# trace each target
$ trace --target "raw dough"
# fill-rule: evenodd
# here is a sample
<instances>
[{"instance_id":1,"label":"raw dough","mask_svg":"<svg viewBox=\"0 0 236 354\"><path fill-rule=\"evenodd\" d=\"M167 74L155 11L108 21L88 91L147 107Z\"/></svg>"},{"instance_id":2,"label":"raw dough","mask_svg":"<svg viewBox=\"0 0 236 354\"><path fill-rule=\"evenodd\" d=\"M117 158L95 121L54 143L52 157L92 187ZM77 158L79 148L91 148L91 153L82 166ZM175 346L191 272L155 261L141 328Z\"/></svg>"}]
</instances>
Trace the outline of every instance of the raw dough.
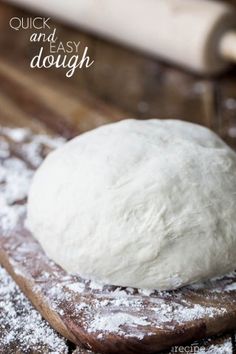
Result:
<instances>
[{"instance_id":1,"label":"raw dough","mask_svg":"<svg viewBox=\"0 0 236 354\"><path fill-rule=\"evenodd\" d=\"M36 173L29 194L27 225L49 256L69 272L75 272L86 278L114 285L161 289L172 289L234 270L236 263L236 155L224 142L208 129L197 125L175 120L134 120L130 119L97 128L74 139L50 154Z\"/></svg>"}]
</instances>

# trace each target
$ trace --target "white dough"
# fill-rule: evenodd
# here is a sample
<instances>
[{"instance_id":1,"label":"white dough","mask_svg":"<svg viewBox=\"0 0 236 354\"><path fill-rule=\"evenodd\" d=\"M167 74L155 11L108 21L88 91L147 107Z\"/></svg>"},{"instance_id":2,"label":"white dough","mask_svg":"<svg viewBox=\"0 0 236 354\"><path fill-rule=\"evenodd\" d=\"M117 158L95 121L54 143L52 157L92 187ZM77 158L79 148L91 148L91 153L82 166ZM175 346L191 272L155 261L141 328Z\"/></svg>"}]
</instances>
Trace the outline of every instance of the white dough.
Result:
<instances>
[{"instance_id":1,"label":"white dough","mask_svg":"<svg viewBox=\"0 0 236 354\"><path fill-rule=\"evenodd\" d=\"M75 272L86 278L110 284L153 289L172 289L214 276L222 275L236 267L236 155L224 142L208 129L197 125L175 120L134 120L130 119L100 127L74 139L50 154L36 173L29 194L27 225L49 256L69 272Z\"/></svg>"}]
</instances>

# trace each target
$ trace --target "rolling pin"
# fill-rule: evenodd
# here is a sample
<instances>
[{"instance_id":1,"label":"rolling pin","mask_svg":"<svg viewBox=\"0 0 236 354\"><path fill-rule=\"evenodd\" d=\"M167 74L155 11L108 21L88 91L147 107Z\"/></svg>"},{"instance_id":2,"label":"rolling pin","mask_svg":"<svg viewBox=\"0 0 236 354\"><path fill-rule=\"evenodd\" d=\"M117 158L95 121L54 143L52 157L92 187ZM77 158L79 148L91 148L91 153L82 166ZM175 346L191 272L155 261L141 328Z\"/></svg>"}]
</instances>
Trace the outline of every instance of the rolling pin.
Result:
<instances>
[{"instance_id":1,"label":"rolling pin","mask_svg":"<svg viewBox=\"0 0 236 354\"><path fill-rule=\"evenodd\" d=\"M32 9L49 16L55 17L86 30L142 50L160 58L179 65L201 74L213 74L221 72L228 67L231 62L236 62L236 13L233 7L221 2L206 0L130 0L123 1L117 0L42 0L38 1L32 0L7 0L11 2Z\"/></svg>"}]
</instances>

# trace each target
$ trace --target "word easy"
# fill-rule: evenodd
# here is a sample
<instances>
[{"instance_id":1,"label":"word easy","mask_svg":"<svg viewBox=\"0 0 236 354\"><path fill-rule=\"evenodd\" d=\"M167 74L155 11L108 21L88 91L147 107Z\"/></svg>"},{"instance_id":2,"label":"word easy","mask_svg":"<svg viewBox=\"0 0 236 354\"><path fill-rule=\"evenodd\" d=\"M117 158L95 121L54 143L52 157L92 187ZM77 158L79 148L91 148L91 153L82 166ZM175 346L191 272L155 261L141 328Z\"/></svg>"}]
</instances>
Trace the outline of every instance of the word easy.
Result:
<instances>
[{"instance_id":1,"label":"word easy","mask_svg":"<svg viewBox=\"0 0 236 354\"><path fill-rule=\"evenodd\" d=\"M61 42L61 41L57 43L51 41L50 44L50 53L67 53L69 54L74 52L78 53L79 51L80 42L71 41L67 41L66 43Z\"/></svg>"}]
</instances>

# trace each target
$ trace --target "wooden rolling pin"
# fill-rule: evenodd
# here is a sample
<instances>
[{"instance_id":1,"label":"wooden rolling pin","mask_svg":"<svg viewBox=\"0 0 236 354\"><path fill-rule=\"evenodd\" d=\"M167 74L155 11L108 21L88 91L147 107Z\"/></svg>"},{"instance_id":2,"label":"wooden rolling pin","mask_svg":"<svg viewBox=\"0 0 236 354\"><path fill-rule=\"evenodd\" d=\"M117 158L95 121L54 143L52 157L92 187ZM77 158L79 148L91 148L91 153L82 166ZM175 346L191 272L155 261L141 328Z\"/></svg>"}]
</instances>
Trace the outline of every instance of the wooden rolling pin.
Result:
<instances>
[{"instance_id":1,"label":"wooden rolling pin","mask_svg":"<svg viewBox=\"0 0 236 354\"><path fill-rule=\"evenodd\" d=\"M236 13L232 7L222 2L203 0L130 0L123 1L115 0L49 0L7 0L62 20L92 32L142 50L201 74L213 74L224 70L231 62L236 61Z\"/></svg>"}]
</instances>

